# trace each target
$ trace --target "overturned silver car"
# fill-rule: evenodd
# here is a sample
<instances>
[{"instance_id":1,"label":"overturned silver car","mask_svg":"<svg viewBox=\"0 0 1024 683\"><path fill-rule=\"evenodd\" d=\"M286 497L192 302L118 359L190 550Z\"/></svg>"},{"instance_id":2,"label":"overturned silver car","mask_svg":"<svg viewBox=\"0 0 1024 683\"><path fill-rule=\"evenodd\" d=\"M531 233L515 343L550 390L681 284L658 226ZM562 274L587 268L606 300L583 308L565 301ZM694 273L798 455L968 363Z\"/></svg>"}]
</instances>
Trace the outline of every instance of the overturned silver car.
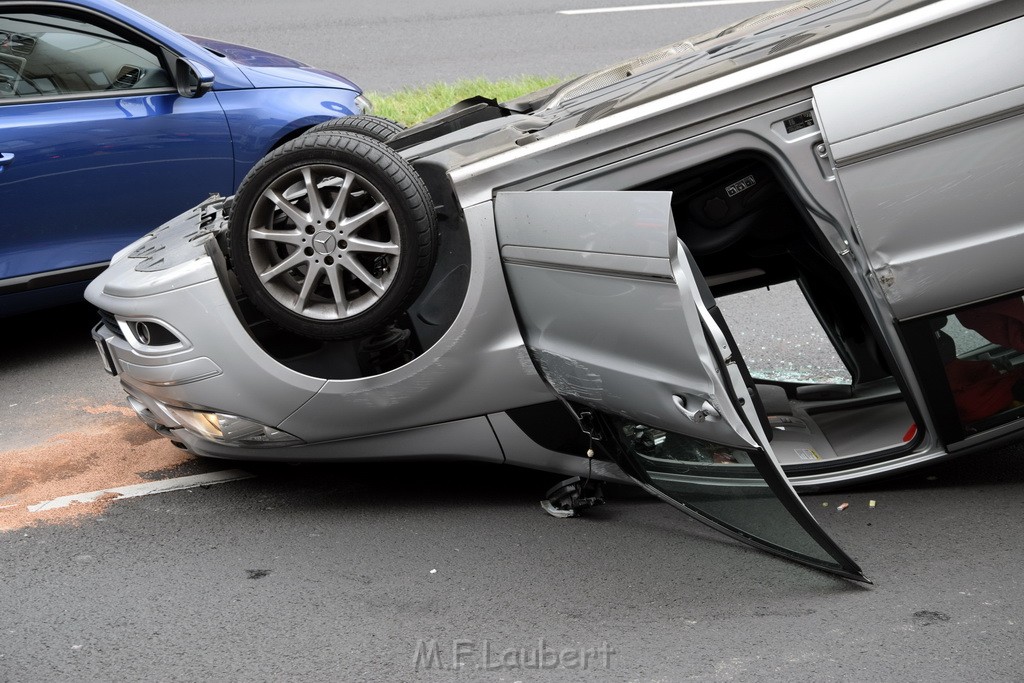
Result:
<instances>
[{"instance_id":1,"label":"overturned silver car","mask_svg":"<svg viewBox=\"0 0 1024 683\"><path fill-rule=\"evenodd\" d=\"M812 0L745 21L510 103L471 99L408 131L369 116L333 121L276 150L253 169L233 199L214 197L120 252L86 293L104 318L93 331L107 370L118 377L138 415L160 433L197 455L232 459L337 460L452 458L512 464L598 479L634 481L700 520L752 545L857 580L862 570L818 527L792 487L822 488L884 476L1017 435L1024 425L1024 212L1019 193L1024 177L1024 7L1019 1ZM737 344L718 303L722 296L794 282L850 375L844 382L785 381L761 376L744 362L746 338Z\"/></svg>"}]
</instances>

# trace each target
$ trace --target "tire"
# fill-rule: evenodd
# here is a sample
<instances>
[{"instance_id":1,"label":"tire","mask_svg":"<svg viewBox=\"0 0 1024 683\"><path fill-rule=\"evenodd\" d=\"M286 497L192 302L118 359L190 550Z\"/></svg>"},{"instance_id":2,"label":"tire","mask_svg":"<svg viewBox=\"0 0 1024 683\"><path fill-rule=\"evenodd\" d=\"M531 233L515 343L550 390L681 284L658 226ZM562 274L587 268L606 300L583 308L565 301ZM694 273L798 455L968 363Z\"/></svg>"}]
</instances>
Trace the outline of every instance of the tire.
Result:
<instances>
[{"instance_id":1,"label":"tire","mask_svg":"<svg viewBox=\"0 0 1024 683\"><path fill-rule=\"evenodd\" d=\"M247 175L239 187L229 221L229 239L233 268L244 293L269 319L289 331L315 339L334 340L360 337L395 320L421 292L435 261L437 248L437 225L432 200L421 178L410 164L383 143L349 132L307 134L285 144L260 161Z\"/></svg>"},{"instance_id":2,"label":"tire","mask_svg":"<svg viewBox=\"0 0 1024 683\"><path fill-rule=\"evenodd\" d=\"M371 115L356 115L332 119L313 126L304 134L312 134L324 132L347 132L361 134L381 142L386 142L396 134L405 130L403 125L388 118Z\"/></svg>"}]
</instances>

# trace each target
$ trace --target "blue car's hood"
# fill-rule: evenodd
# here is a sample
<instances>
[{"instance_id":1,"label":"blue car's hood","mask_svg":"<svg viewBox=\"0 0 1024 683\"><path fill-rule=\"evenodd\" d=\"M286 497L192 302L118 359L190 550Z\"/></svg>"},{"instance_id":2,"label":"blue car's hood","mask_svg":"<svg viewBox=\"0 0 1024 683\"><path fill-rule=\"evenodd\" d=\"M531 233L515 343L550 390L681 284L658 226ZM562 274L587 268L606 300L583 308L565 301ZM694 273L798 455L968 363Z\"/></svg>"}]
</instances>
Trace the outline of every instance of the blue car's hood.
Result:
<instances>
[{"instance_id":1,"label":"blue car's hood","mask_svg":"<svg viewBox=\"0 0 1024 683\"><path fill-rule=\"evenodd\" d=\"M285 87L293 87L298 86L343 88L357 92L362 89L349 80L335 73L315 68L288 57L250 47L203 37L187 36L192 41L228 59L241 71L256 88Z\"/></svg>"}]
</instances>

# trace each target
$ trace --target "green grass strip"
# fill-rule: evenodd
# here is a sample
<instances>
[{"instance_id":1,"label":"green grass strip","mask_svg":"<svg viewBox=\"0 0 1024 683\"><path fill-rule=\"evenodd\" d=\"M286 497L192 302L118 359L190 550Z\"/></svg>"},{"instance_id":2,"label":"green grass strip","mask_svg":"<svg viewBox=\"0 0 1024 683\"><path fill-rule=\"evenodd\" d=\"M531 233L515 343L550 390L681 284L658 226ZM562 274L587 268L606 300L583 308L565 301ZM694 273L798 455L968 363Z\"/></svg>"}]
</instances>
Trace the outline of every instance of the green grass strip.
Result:
<instances>
[{"instance_id":1,"label":"green grass strip","mask_svg":"<svg viewBox=\"0 0 1024 683\"><path fill-rule=\"evenodd\" d=\"M407 127L419 122L462 100L477 95L482 95L503 102L565 80L565 77L522 76L518 78L493 81L484 78L459 80L453 83L440 82L422 87L408 88L386 94L370 92L368 96L374 105L374 114L398 121Z\"/></svg>"}]
</instances>

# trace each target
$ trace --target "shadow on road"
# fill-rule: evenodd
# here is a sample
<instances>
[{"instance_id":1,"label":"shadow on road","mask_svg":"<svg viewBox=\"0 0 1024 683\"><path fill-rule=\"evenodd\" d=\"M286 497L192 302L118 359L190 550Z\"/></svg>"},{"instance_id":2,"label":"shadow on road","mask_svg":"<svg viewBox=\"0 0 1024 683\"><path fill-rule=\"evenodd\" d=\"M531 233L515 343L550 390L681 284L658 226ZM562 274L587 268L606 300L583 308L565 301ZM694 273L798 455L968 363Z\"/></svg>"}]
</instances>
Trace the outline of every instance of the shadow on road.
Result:
<instances>
[{"instance_id":1,"label":"shadow on road","mask_svg":"<svg viewBox=\"0 0 1024 683\"><path fill-rule=\"evenodd\" d=\"M55 357L59 357L92 345L90 330L99 320L95 307L83 302L0 319L0 323L7 332L0 339L0 355L3 359L0 368L17 364L42 363Z\"/></svg>"}]
</instances>

